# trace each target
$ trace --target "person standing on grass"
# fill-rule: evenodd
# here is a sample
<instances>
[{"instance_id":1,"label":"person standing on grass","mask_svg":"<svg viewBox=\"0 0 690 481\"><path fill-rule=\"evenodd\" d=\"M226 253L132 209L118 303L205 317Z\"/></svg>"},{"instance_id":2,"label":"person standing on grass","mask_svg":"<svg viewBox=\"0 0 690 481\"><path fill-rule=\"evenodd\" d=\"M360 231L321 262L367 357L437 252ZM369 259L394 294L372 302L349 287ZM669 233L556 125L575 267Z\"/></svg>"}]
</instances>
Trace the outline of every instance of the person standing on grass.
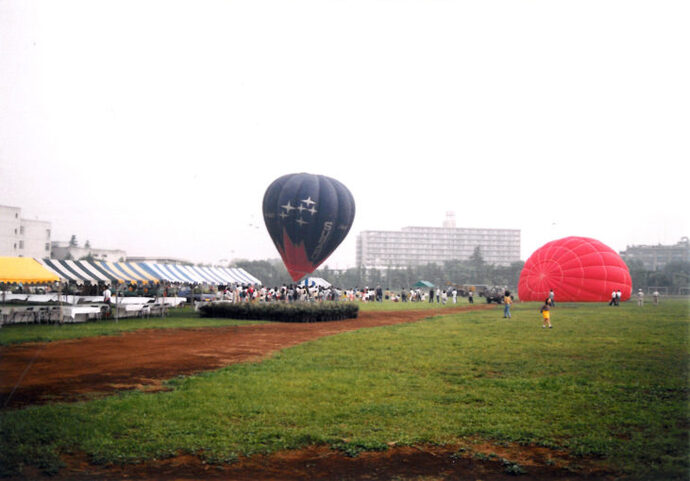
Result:
<instances>
[{"instance_id":1,"label":"person standing on grass","mask_svg":"<svg viewBox=\"0 0 690 481\"><path fill-rule=\"evenodd\" d=\"M541 307L540 311L542 315L543 319L543 323L542 328L546 328L548 324L548 328L552 328L552 327L550 319L550 315L551 305L550 298L546 298L544 305Z\"/></svg>"},{"instance_id":2,"label":"person standing on grass","mask_svg":"<svg viewBox=\"0 0 690 481\"><path fill-rule=\"evenodd\" d=\"M611 299L608 305L611 306L615 306L616 304L617 298L617 294L615 290L613 290L611 295Z\"/></svg>"},{"instance_id":3,"label":"person standing on grass","mask_svg":"<svg viewBox=\"0 0 690 481\"><path fill-rule=\"evenodd\" d=\"M551 306L555 306L555 294L553 289L550 289L549 294L550 304Z\"/></svg>"},{"instance_id":4,"label":"person standing on grass","mask_svg":"<svg viewBox=\"0 0 690 481\"><path fill-rule=\"evenodd\" d=\"M622 293L620 289L619 288L616 292L616 301L615 305L618 306L619 306L621 301Z\"/></svg>"},{"instance_id":5,"label":"person standing on grass","mask_svg":"<svg viewBox=\"0 0 690 481\"><path fill-rule=\"evenodd\" d=\"M658 305L659 304L659 300L660 292L659 294L658 290L655 290L653 294L653 299L654 305Z\"/></svg>"},{"instance_id":6,"label":"person standing on grass","mask_svg":"<svg viewBox=\"0 0 690 481\"><path fill-rule=\"evenodd\" d=\"M638 307L639 306L643 306L644 304L644 294L642 290L643 289L638 289L637 298Z\"/></svg>"},{"instance_id":7,"label":"person standing on grass","mask_svg":"<svg viewBox=\"0 0 690 481\"><path fill-rule=\"evenodd\" d=\"M434 301L434 288L430 288L429 295L429 303L433 303Z\"/></svg>"},{"instance_id":8,"label":"person standing on grass","mask_svg":"<svg viewBox=\"0 0 690 481\"><path fill-rule=\"evenodd\" d=\"M511 318L510 308L512 304L512 299L508 290L506 290L504 294L503 303L504 301L504 318Z\"/></svg>"}]
</instances>

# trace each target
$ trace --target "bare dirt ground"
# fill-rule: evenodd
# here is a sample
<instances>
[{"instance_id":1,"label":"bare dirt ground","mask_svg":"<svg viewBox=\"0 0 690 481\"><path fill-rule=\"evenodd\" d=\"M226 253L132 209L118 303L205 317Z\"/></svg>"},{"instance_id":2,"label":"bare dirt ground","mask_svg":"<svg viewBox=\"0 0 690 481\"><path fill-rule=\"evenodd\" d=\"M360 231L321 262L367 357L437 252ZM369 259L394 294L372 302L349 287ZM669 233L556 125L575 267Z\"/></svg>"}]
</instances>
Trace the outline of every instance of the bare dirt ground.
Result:
<instances>
[{"instance_id":1,"label":"bare dirt ground","mask_svg":"<svg viewBox=\"0 0 690 481\"><path fill-rule=\"evenodd\" d=\"M214 328L143 330L108 336L44 343L33 343L4 347L0 351L0 406L10 409L57 401L73 401L130 389L162 390L162 381L180 375L189 375L240 362L259 360L281 349L326 336L358 329L418 321L438 314L491 308L485 304L448 309L381 312L363 312L354 320L319 323L275 323L249 326ZM240 459L236 463L221 466L204 464L199 457L187 455L135 465L115 466L92 465L84 455L72 454L64 457L65 467L54 479L102 479L181 480L204 479L253 480L391 480L444 480L513 479L517 473L503 459L510 459L528 473L522 476L531 479L614 479L596 460L572 459L568 454L537 447L513 446L473 446L449 446L392 447L385 452L364 453L354 458L325 447L311 447L306 449ZM40 479L44 476L30 468L25 473L26 479Z\"/></svg>"}]
</instances>

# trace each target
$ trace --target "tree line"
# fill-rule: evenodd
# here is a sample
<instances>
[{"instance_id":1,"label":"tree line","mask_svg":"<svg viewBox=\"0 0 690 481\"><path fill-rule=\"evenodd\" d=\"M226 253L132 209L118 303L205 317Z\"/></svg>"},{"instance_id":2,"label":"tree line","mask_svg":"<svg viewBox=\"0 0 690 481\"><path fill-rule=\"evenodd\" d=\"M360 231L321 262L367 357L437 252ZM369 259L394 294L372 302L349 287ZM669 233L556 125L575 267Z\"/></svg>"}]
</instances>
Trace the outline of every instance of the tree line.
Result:
<instances>
[{"instance_id":1,"label":"tree line","mask_svg":"<svg viewBox=\"0 0 690 481\"><path fill-rule=\"evenodd\" d=\"M327 265L315 271L312 277L320 277L340 288L373 288L377 286L392 290L408 289L420 280L428 281L441 288L454 285L486 285L506 286L516 288L524 262L520 261L507 266L498 266L487 264L483 259L481 253L477 248L470 259L446 261L441 264L431 263L417 266L399 267L392 266L384 269L357 267L341 270L330 269ZM233 266L243 268L262 281L266 286L276 286L293 283L280 259L270 260L250 261L246 260L236 261Z\"/></svg>"},{"instance_id":2,"label":"tree line","mask_svg":"<svg viewBox=\"0 0 690 481\"><path fill-rule=\"evenodd\" d=\"M373 288L377 286L392 290L408 289L420 280L426 280L441 288L453 285L482 285L507 287L512 290L516 290L524 261L515 262L507 266L498 266L485 263L480 252L476 251L470 259L446 261L441 264L430 263L425 265L379 269L360 267L354 267L343 270L331 269L326 265L314 272L313 277L320 277L340 288ZM681 261L671 262L661 269L654 271L647 270L640 261L628 260L627 264L631 275L633 288L647 291L660 288L669 294L690 294L690 262ZM233 266L243 268L263 282L267 286L277 286L294 283L280 259L254 261L242 260L234 262Z\"/></svg>"},{"instance_id":3,"label":"tree line","mask_svg":"<svg viewBox=\"0 0 690 481\"><path fill-rule=\"evenodd\" d=\"M641 260L627 260L626 262L631 276L634 289L641 289L648 291L660 288L669 294L686 294L690 293L690 262L684 261L674 261L667 264L662 268L657 270L647 270Z\"/></svg>"}]
</instances>

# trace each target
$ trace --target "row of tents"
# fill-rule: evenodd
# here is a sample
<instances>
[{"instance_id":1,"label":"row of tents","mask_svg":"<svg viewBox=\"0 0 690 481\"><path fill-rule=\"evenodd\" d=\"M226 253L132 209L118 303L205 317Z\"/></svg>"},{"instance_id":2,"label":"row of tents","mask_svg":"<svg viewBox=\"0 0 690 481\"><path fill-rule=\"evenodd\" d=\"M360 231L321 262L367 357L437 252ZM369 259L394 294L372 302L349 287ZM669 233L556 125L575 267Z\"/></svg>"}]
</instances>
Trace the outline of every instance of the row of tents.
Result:
<instances>
[{"instance_id":1,"label":"row of tents","mask_svg":"<svg viewBox=\"0 0 690 481\"><path fill-rule=\"evenodd\" d=\"M103 283L111 284L124 283L152 283L165 282L174 283L223 285L234 284L261 284L260 280L241 268L199 266L145 262L113 262L93 260L72 260L40 259L16 257L0 257L0 282L11 283L44 283L60 281L72 281L80 284L87 282L94 284Z\"/></svg>"}]
</instances>

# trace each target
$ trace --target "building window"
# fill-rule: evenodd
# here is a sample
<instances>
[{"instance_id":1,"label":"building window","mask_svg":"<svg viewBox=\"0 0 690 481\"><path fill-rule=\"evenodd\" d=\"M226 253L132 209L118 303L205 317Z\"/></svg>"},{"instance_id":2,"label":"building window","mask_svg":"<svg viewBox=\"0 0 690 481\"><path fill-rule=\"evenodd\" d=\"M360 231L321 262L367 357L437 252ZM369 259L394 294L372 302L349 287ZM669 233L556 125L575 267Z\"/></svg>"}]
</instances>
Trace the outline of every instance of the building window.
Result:
<instances>
[{"instance_id":1,"label":"building window","mask_svg":"<svg viewBox=\"0 0 690 481\"><path fill-rule=\"evenodd\" d=\"M20 235L24 235L25 234L25 230L24 226L20 226Z\"/></svg>"},{"instance_id":2,"label":"building window","mask_svg":"<svg viewBox=\"0 0 690 481\"><path fill-rule=\"evenodd\" d=\"M48 229L46 231L46 238L49 239L50 239L51 231L52 230Z\"/></svg>"},{"instance_id":3,"label":"building window","mask_svg":"<svg viewBox=\"0 0 690 481\"><path fill-rule=\"evenodd\" d=\"M23 249L24 247L24 242L25 241L21 240L19 242L19 249Z\"/></svg>"},{"instance_id":4,"label":"building window","mask_svg":"<svg viewBox=\"0 0 690 481\"><path fill-rule=\"evenodd\" d=\"M50 243L45 243L45 251L49 251L50 249Z\"/></svg>"}]
</instances>

